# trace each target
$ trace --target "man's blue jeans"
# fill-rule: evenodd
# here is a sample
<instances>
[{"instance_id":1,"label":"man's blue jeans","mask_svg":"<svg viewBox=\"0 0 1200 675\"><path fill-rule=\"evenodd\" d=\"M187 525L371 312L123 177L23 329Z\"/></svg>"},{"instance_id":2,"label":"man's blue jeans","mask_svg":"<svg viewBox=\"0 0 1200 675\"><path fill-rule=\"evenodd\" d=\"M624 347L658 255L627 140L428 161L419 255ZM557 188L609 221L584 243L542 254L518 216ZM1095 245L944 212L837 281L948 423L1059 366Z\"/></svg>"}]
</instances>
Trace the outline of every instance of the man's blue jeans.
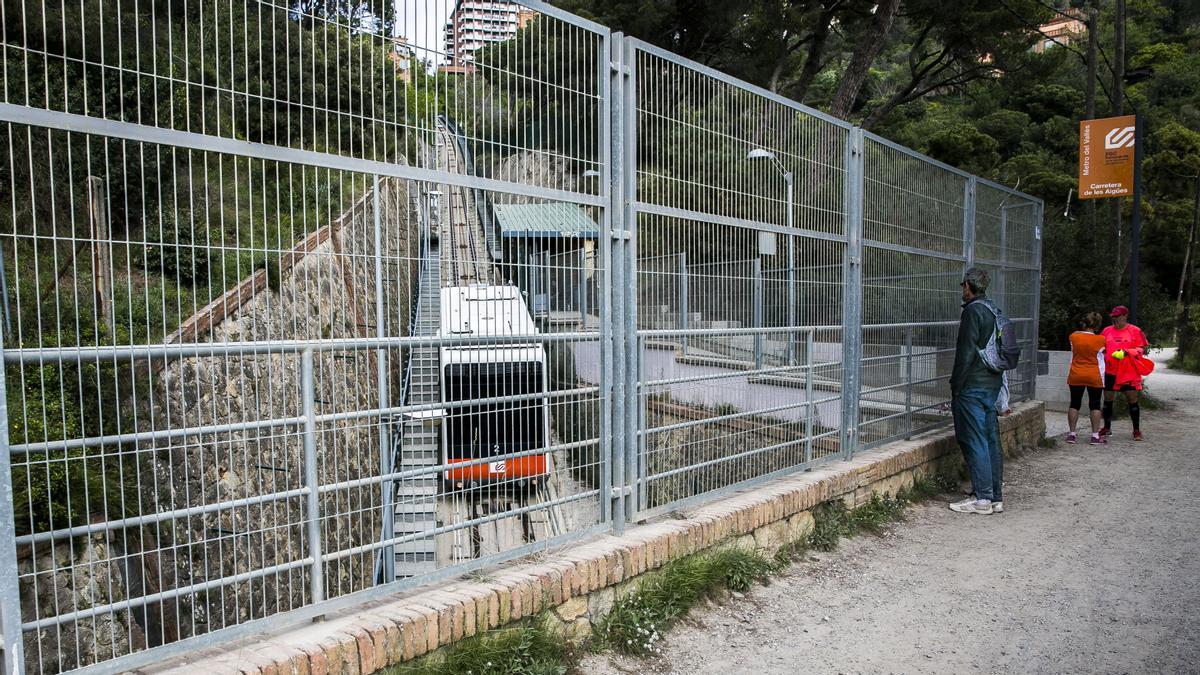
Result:
<instances>
[{"instance_id":1,"label":"man's blue jeans","mask_svg":"<svg viewBox=\"0 0 1200 675\"><path fill-rule=\"evenodd\" d=\"M953 396L951 405L957 441L962 449L970 474L972 487L977 499L986 499L994 501L1002 501L1003 456L999 439L998 420L995 405L999 389L973 387L962 390Z\"/></svg>"}]
</instances>

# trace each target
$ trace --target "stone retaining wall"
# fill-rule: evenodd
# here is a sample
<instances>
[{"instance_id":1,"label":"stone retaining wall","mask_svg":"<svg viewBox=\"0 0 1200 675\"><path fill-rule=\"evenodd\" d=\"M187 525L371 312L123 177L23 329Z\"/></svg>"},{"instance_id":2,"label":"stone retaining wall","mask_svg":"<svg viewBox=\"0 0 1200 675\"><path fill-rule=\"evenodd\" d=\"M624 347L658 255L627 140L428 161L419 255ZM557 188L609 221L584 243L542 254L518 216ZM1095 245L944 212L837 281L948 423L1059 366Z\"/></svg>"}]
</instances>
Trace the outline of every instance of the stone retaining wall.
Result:
<instances>
[{"instance_id":1,"label":"stone retaining wall","mask_svg":"<svg viewBox=\"0 0 1200 675\"><path fill-rule=\"evenodd\" d=\"M458 580L440 586L391 597L328 617L323 623L208 650L144 669L140 672L192 675L199 666L206 673L323 675L329 673L364 675L420 656L471 636L550 609L566 633L577 640L589 635L593 623L608 612L617 596L634 591L641 575L675 559L710 548L732 544L758 548L771 555L779 546L803 536L812 524L811 509L824 502L840 499L852 507L868 501L873 493L895 494L919 477L939 471L955 471L961 464L961 455L949 429L912 440L894 443L858 455L855 459L780 479L688 512L685 517L629 527L623 537L607 536L497 568L481 581ZM1038 401L1019 404L1011 416L1001 419L1001 436L1007 454L1036 448L1044 433L1044 405Z\"/></svg>"}]
</instances>

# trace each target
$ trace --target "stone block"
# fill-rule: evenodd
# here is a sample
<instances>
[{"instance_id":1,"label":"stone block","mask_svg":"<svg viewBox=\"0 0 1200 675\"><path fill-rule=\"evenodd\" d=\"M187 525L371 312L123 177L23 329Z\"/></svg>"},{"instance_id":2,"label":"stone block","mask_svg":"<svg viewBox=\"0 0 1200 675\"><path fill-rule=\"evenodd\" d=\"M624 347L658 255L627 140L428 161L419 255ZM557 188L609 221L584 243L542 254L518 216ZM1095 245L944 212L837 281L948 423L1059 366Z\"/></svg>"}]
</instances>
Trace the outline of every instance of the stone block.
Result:
<instances>
[{"instance_id":1,"label":"stone block","mask_svg":"<svg viewBox=\"0 0 1200 675\"><path fill-rule=\"evenodd\" d=\"M583 642L590 636L592 626L586 617L581 617L567 625L567 630L566 637L573 643L578 644Z\"/></svg>"},{"instance_id":2,"label":"stone block","mask_svg":"<svg viewBox=\"0 0 1200 675\"><path fill-rule=\"evenodd\" d=\"M589 603L588 598L583 596L578 596L567 601L556 607L554 611L560 618L567 622L572 622L579 617L583 615L588 611Z\"/></svg>"},{"instance_id":3,"label":"stone block","mask_svg":"<svg viewBox=\"0 0 1200 675\"><path fill-rule=\"evenodd\" d=\"M593 623L610 612L616 599L615 589L611 587L599 590L588 597L588 615Z\"/></svg>"}]
</instances>

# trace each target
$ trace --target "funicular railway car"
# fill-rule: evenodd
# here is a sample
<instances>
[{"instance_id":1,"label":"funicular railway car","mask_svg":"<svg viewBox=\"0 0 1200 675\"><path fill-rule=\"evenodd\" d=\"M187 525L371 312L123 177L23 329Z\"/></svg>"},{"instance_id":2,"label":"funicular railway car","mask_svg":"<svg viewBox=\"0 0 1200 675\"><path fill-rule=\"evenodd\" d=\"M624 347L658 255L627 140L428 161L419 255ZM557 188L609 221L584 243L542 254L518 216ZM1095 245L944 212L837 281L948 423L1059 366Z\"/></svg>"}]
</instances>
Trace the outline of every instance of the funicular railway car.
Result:
<instances>
[{"instance_id":1,"label":"funicular railway car","mask_svg":"<svg viewBox=\"0 0 1200 675\"><path fill-rule=\"evenodd\" d=\"M446 408L443 424L442 443L443 464L449 466L484 459L492 460L446 470L443 476L449 491L488 485L498 489L530 490L539 488L550 472L549 439L549 414L547 398L530 397L511 401L502 401ZM540 343L446 346L440 349L442 400L448 405L463 401L525 396L548 392L547 353ZM473 285L441 288L441 334L445 337L513 336L539 333L518 287L512 286Z\"/></svg>"}]
</instances>

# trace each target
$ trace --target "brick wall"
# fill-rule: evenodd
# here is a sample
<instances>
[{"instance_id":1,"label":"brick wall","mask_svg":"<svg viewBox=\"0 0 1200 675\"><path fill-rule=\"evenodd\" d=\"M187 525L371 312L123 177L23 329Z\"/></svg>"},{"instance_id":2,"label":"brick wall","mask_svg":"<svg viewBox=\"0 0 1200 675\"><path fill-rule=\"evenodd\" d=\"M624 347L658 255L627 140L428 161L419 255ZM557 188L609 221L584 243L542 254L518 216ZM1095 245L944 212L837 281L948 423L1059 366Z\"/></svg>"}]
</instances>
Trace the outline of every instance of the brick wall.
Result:
<instances>
[{"instance_id":1,"label":"brick wall","mask_svg":"<svg viewBox=\"0 0 1200 675\"><path fill-rule=\"evenodd\" d=\"M459 640L550 609L554 618L571 638L582 639L590 633L592 623L609 611L616 597L634 590L639 576L671 560L724 544L761 548L769 556L781 545L802 536L812 524L811 509L823 502L840 499L851 507L868 501L873 493L896 493L919 477L941 470L956 470L962 460L950 429L917 439L893 443L858 455L853 461L843 462L780 479L687 512L686 517L630 527L622 537L606 536L539 556L536 562L516 561L498 568L482 581L462 580L387 598L327 618L326 622L208 650L143 669L139 672L194 675L198 668L207 673L282 675L363 675L421 656ZM1006 454L1035 449L1044 434L1044 403L1028 402L1017 405L1012 415L1001 419L1001 434Z\"/></svg>"}]
</instances>

